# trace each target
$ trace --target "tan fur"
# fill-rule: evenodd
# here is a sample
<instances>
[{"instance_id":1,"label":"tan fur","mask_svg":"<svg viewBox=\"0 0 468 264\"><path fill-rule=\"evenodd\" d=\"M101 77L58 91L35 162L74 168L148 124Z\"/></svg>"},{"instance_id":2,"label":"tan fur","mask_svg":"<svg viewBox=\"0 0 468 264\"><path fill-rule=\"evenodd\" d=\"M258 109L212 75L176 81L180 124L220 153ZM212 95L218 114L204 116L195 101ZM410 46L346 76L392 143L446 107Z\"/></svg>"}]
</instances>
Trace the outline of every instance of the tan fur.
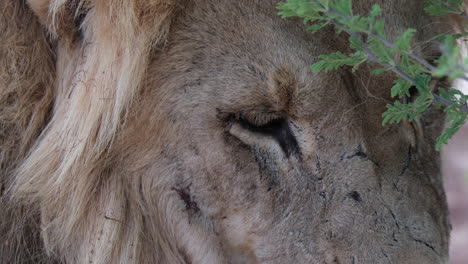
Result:
<instances>
[{"instance_id":1,"label":"tan fur","mask_svg":"<svg viewBox=\"0 0 468 264\"><path fill-rule=\"evenodd\" d=\"M432 108L424 118L410 125L386 127L380 125L393 76L372 77L368 66L355 73L345 70L324 74L311 73L307 68L318 55L347 47L346 38L325 28L320 35L308 35L299 21L280 19L276 14L275 1L181 0L34 0L27 1L5 0L0 3L0 122L1 208L0 223L0 263L381 263L443 263L447 260L448 234L447 210L434 142L442 124L441 112ZM419 15L423 9L419 0L383 2L389 33L393 37L406 27L426 25L420 32L419 42L452 28L449 23ZM295 139L280 145L283 135L269 136L244 128L241 118L254 123L267 123L273 119L287 120L286 126ZM417 49L421 56L432 56L434 47L430 42ZM356 12L367 12L370 6L366 1L356 1Z\"/></svg>"}]
</instances>

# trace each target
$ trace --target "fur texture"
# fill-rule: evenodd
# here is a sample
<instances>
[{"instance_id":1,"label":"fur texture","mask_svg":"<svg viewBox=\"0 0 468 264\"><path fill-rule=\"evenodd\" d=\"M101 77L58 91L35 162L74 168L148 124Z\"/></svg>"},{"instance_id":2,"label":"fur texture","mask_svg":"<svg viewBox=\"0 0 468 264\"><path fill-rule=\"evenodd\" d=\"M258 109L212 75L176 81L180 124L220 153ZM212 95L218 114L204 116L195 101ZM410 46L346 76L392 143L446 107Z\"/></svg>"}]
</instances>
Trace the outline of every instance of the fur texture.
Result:
<instances>
[{"instance_id":1,"label":"fur texture","mask_svg":"<svg viewBox=\"0 0 468 264\"><path fill-rule=\"evenodd\" d=\"M443 114L433 108L419 121L401 126L381 127L381 121L393 76L372 77L366 67L353 74L348 69L325 74L314 74L307 69L317 55L347 49L346 37L325 28L319 36L306 33L300 21L280 19L276 14L275 1L180 0L33 0L27 1L5 0L0 3L0 122L1 208L0 223L0 263L389 263L446 263L449 232L445 197L439 171L439 160L432 147L442 125ZM408 26L419 28L419 54L428 58L435 55L433 44L424 42L433 35L452 29L448 22L422 16L422 1L396 1L378 1L384 7L389 33L394 36ZM357 12L368 12L370 3L355 0Z\"/></svg>"}]
</instances>

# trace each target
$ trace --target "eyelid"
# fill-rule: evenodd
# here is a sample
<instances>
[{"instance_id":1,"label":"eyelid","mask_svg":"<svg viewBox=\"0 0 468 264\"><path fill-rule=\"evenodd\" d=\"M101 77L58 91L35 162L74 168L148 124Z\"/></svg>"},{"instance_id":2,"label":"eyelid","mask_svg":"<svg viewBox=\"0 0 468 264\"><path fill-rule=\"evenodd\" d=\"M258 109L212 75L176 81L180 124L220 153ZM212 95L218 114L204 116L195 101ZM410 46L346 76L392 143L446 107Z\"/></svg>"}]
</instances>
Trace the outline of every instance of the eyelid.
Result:
<instances>
[{"instance_id":1,"label":"eyelid","mask_svg":"<svg viewBox=\"0 0 468 264\"><path fill-rule=\"evenodd\" d=\"M271 146L275 146L275 144L271 144L274 142L274 138L270 137L266 137L263 135L254 131L250 131L249 129L245 129L242 124L237 123L233 123L229 129L229 133L234 136L240 140L245 144L251 146L256 145L263 148L270 148Z\"/></svg>"},{"instance_id":2,"label":"eyelid","mask_svg":"<svg viewBox=\"0 0 468 264\"><path fill-rule=\"evenodd\" d=\"M261 112L253 111L249 112L240 113L237 120L241 121L244 121L252 126L257 127L263 127L275 121L283 119L283 117L280 113L274 112Z\"/></svg>"}]
</instances>

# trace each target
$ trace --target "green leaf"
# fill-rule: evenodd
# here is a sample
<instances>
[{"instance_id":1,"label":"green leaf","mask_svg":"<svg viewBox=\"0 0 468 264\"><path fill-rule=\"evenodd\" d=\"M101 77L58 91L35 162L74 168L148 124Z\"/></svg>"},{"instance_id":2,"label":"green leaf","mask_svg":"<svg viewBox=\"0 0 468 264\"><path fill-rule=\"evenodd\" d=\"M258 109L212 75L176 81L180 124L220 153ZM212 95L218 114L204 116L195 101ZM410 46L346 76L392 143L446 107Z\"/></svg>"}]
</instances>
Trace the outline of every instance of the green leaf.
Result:
<instances>
[{"instance_id":1,"label":"green leaf","mask_svg":"<svg viewBox=\"0 0 468 264\"><path fill-rule=\"evenodd\" d=\"M394 85L391 90L391 94L392 98L397 96L400 97L406 96L410 96L409 91L409 89L413 84L404 79L400 78L398 79L393 81Z\"/></svg>"},{"instance_id":2,"label":"green leaf","mask_svg":"<svg viewBox=\"0 0 468 264\"><path fill-rule=\"evenodd\" d=\"M319 2L324 8L328 9L330 2L330 0L319 0Z\"/></svg>"},{"instance_id":3,"label":"green leaf","mask_svg":"<svg viewBox=\"0 0 468 264\"><path fill-rule=\"evenodd\" d=\"M388 123L390 124L397 123L401 122L403 120L408 119L408 115L410 111L410 106L407 104L402 104L401 102L397 101L392 105L390 104L387 105L387 111L383 113L383 117L384 117L382 125L384 126Z\"/></svg>"},{"instance_id":4,"label":"green leaf","mask_svg":"<svg viewBox=\"0 0 468 264\"><path fill-rule=\"evenodd\" d=\"M377 69L372 71L371 74L376 75L378 75L386 71L391 70L386 68L380 68L382 69Z\"/></svg>"},{"instance_id":5,"label":"green leaf","mask_svg":"<svg viewBox=\"0 0 468 264\"><path fill-rule=\"evenodd\" d=\"M353 49L357 51L363 51L363 43L361 39L353 36L350 36L349 40L350 46Z\"/></svg>"},{"instance_id":6,"label":"green leaf","mask_svg":"<svg viewBox=\"0 0 468 264\"><path fill-rule=\"evenodd\" d=\"M422 97L418 97L415 102L404 104L398 101L396 101L392 106L391 104L387 105L387 111L383 113L383 123L384 127L387 123L393 124L391 123L398 123L404 120L412 121L423 112L431 105L432 101L426 99Z\"/></svg>"},{"instance_id":7,"label":"green leaf","mask_svg":"<svg viewBox=\"0 0 468 264\"><path fill-rule=\"evenodd\" d=\"M382 37L385 37L386 33L385 35L384 21L382 20L376 20L372 27L372 31L376 34Z\"/></svg>"},{"instance_id":8,"label":"green leaf","mask_svg":"<svg viewBox=\"0 0 468 264\"><path fill-rule=\"evenodd\" d=\"M311 33L315 33L319 30L328 25L328 23L322 23L320 24L315 24L308 27L307 26L307 30L313 32Z\"/></svg>"},{"instance_id":9,"label":"green leaf","mask_svg":"<svg viewBox=\"0 0 468 264\"><path fill-rule=\"evenodd\" d=\"M459 61L460 48L454 45L454 36L446 36L444 42L443 49L444 53L438 60L438 64L436 68L432 73L432 75L439 78L446 77L451 80L464 76L464 71L458 67Z\"/></svg>"},{"instance_id":10,"label":"green leaf","mask_svg":"<svg viewBox=\"0 0 468 264\"><path fill-rule=\"evenodd\" d=\"M412 103L408 104L410 106L408 116L408 121L412 121L422 114L432 103L432 96L430 97L422 95L419 95Z\"/></svg>"},{"instance_id":11,"label":"green leaf","mask_svg":"<svg viewBox=\"0 0 468 264\"><path fill-rule=\"evenodd\" d=\"M447 36L452 37L454 39L459 39L468 36L468 32L464 32L462 33L446 34L439 36L434 39L435 41L442 42L444 41Z\"/></svg>"},{"instance_id":12,"label":"green leaf","mask_svg":"<svg viewBox=\"0 0 468 264\"><path fill-rule=\"evenodd\" d=\"M450 95L452 99L450 100L455 101L456 101L456 96L464 96L464 95L460 90L452 88L451 87L448 91L449 96Z\"/></svg>"},{"instance_id":13,"label":"green leaf","mask_svg":"<svg viewBox=\"0 0 468 264\"><path fill-rule=\"evenodd\" d=\"M334 7L336 11L344 15L348 16L352 16L353 12L352 11L352 0L336 0L332 1L335 2Z\"/></svg>"},{"instance_id":14,"label":"green leaf","mask_svg":"<svg viewBox=\"0 0 468 264\"><path fill-rule=\"evenodd\" d=\"M442 135L437 138L436 146L436 150L440 151L442 145L447 144L449 139L453 137L453 136L464 124L466 120L466 115L458 115L457 117L452 120L450 124L443 133Z\"/></svg>"},{"instance_id":15,"label":"green leaf","mask_svg":"<svg viewBox=\"0 0 468 264\"><path fill-rule=\"evenodd\" d=\"M369 23L368 19L365 18L360 16L354 16L349 20L341 20L340 22L347 28L351 31L360 33L363 32L367 32L369 29Z\"/></svg>"},{"instance_id":16,"label":"green leaf","mask_svg":"<svg viewBox=\"0 0 468 264\"><path fill-rule=\"evenodd\" d=\"M361 64L367 61L368 57L366 53L364 52L358 51L352 54L351 53L351 57L355 59L356 61L353 66L352 71L353 72L355 72ZM351 64L350 65L351 67Z\"/></svg>"},{"instance_id":17,"label":"green leaf","mask_svg":"<svg viewBox=\"0 0 468 264\"><path fill-rule=\"evenodd\" d=\"M291 17L296 16L304 18L304 23L324 19L320 12L325 11L324 10L319 3L312 2L307 0L289 0L286 2L282 2L278 3L277 7L280 11L278 14L283 18Z\"/></svg>"},{"instance_id":18,"label":"green leaf","mask_svg":"<svg viewBox=\"0 0 468 264\"><path fill-rule=\"evenodd\" d=\"M408 28L403 34L398 37L395 43L395 45L397 49L397 51L405 53L410 53L411 51L411 47L412 41L416 32L416 30L411 28Z\"/></svg>"},{"instance_id":19,"label":"green leaf","mask_svg":"<svg viewBox=\"0 0 468 264\"><path fill-rule=\"evenodd\" d=\"M425 67L409 58L409 56L405 54L401 54L400 57L400 64L398 65L400 69L412 78L416 78L418 76L423 73L429 74L430 73Z\"/></svg>"},{"instance_id":20,"label":"green leaf","mask_svg":"<svg viewBox=\"0 0 468 264\"><path fill-rule=\"evenodd\" d=\"M381 62L390 64L391 65L395 65L394 61L392 57L391 51L382 41L377 38L371 35L368 39L368 44L370 49L374 54Z\"/></svg>"},{"instance_id":21,"label":"green leaf","mask_svg":"<svg viewBox=\"0 0 468 264\"><path fill-rule=\"evenodd\" d=\"M328 55L320 55L319 58L321 60L311 66L312 70L315 72L323 71L328 72L330 71L346 65L355 67L362 63L367 59L367 55L362 52L357 52L350 55L346 55L340 52L336 52Z\"/></svg>"},{"instance_id":22,"label":"green leaf","mask_svg":"<svg viewBox=\"0 0 468 264\"><path fill-rule=\"evenodd\" d=\"M378 4L374 4L371 9L370 14L370 18L374 19L375 18L380 15L382 10L380 6Z\"/></svg>"},{"instance_id":23,"label":"green leaf","mask_svg":"<svg viewBox=\"0 0 468 264\"><path fill-rule=\"evenodd\" d=\"M424 2L424 10L431 15L435 16L439 16L448 14L452 13L454 14L458 14L463 12L463 0L451 0L447 1L443 0L429 0Z\"/></svg>"},{"instance_id":24,"label":"green leaf","mask_svg":"<svg viewBox=\"0 0 468 264\"><path fill-rule=\"evenodd\" d=\"M418 91L421 97L422 96L426 96L431 93L431 88L430 90L429 84L431 80L431 76L430 76L426 74L421 74L415 78L415 82L414 84Z\"/></svg>"}]
</instances>

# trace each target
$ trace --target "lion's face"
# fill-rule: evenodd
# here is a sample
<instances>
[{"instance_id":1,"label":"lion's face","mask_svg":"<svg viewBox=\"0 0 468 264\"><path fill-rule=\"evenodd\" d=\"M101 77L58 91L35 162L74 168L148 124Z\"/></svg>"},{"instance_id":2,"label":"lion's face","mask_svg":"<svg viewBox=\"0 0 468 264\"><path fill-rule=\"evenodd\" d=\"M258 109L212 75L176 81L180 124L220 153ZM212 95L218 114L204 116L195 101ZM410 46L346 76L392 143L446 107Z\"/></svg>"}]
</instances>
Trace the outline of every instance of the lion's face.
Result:
<instances>
[{"instance_id":1,"label":"lion's face","mask_svg":"<svg viewBox=\"0 0 468 264\"><path fill-rule=\"evenodd\" d=\"M367 65L354 74L347 68L326 74L310 72L309 67L319 55L345 49L346 37L327 29L313 35L305 32L301 22L278 19L273 3L258 1L247 3L199 1L186 10L173 27L166 49L151 60L146 89L136 115L143 118L130 121L134 129L129 131L128 138L141 133L131 158L124 167L135 168L135 160L145 160L148 167L140 167L134 174L144 173L144 182L154 189L150 196L167 212L167 224L173 228L173 234L181 243L181 252L196 263L206 261L208 254L236 263L443 263L447 257L447 209L434 146L434 136L439 132L441 115L432 109L431 116L413 123L382 127L381 116L390 100L389 94L393 76L373 77Z\"/></svg>"},{"instance_id":2,"label":"lion's face","mask_svg":"<svg viewBox=\"0 0 468 264\"><path fill-rule=\"evenodd\" d=\"M40 206L43 239L48 250L68 261L103 263L271 263L444 263L447 259L448 233L447 207L439 170L438 154L434 150L435 138L441 130L443 117L440 110L430 109L421 120L383 127L381 123L394 77L391 73L380 76L370 75L376 65L365 65L355 72L345 68L328 73L313 73L309 67L320 55L340 50L347 53L347 36L326 28L315 34L307 33L301 21L280 19L275 8L277 1L196 0L178 2L177 7L158 1L136 1L130 6L140 8L134 12L121 7L121 1L84 1L80 12L74 12L81 30L74 32L72 43L59 35L67 33L67 27L57 29L57 90L51 121L29 157L18 171L18 192ZM377 1L384 7L388 33L394 36L408 26L421 28L419 40L425 40L446 26L422 15L422 1ZM174 8L170 26L157 22L152 9ZM371 7L368 1L355 0L356 12L363 13ZM37 16L49 1L29 1ZM434 54L427 45L417 51L428 59ZM151 37L154 32L166 30L166 41ZM129 15L107 18L101 10ZM42 24L51 23L43 17Z\"/></svg>"}]
</instances>

